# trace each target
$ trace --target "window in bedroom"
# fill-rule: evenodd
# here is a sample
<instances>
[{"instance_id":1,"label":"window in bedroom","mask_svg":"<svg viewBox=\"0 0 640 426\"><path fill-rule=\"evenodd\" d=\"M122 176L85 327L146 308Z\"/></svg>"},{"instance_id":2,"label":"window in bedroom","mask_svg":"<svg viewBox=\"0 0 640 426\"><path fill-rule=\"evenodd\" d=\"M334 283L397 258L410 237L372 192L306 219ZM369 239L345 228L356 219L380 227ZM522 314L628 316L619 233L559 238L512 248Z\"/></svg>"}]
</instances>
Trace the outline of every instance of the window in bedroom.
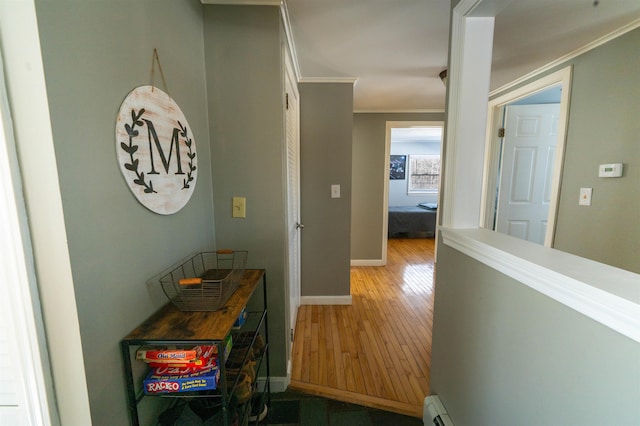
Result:
<instances>
[{"instance_id":1,"label":"window in bedroom","mask_svg":"<svg viewBox=\"0 0 640 426\"><path fill-rule=\"evenodd\" d=\"M408 194L429 193L437 193L440 185L440 155L422 155L418 154L409 156L408 179Z\"/></svg>"}]
</instances>

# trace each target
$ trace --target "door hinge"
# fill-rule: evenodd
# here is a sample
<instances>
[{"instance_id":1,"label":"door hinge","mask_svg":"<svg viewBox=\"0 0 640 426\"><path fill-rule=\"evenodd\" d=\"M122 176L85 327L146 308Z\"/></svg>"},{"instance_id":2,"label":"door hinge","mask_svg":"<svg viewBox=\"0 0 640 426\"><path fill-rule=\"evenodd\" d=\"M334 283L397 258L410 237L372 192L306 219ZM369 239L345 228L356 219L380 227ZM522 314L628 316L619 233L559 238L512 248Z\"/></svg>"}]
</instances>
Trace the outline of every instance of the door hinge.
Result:
<instances>
[{"instance_id":1,"label":"door hinge","mask_svg":"<svg viewBox=\"0 0 640 426\"><path fill-rule=\"evenodd\" d=\"M499 128L498 131L498 137L504 137L505 135L505 128Z\"/></svg>"},{"instance_id":2,"label":"door hinge","mask_svg":"<svg viewBox=\"0 0 640 426\"><path fill-rule=\"evenodd\" d=\"M292 329L290 329L290 337L292 343L294 340L294 330Z\"/></svg>"},{"instance_id":3,"label":"door hinge","mask_svg":"<svg viewBox=\"0 0 640 426\"><path fill-rule=\"evenodd\" d=\"M285 107L287 111L289 108L289 95L287 92L285 95Z\"/></svg>"}]
</instances>

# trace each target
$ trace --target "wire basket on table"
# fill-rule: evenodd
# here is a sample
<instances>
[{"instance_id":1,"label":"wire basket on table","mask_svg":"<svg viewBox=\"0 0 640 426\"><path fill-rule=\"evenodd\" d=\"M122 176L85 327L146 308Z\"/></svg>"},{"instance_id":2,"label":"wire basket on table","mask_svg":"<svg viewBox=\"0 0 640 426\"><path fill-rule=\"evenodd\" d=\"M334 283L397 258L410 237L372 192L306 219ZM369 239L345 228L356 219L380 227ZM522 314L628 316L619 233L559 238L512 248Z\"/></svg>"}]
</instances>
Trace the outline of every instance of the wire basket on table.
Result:
<instances>
[{"instance_id":1,"label":"wire basket on table","mask_svg":"<svg viewBox=\"0 0 640 426\"><path fill-rule=\"evenodd\" d=\"M219 250L214 252L201 252L194 255L174 267L159 279L165 295L180 311L215 311L221 309L229 298L237 288L244 274L248 251Z\"/></svg>"}]
</instances>

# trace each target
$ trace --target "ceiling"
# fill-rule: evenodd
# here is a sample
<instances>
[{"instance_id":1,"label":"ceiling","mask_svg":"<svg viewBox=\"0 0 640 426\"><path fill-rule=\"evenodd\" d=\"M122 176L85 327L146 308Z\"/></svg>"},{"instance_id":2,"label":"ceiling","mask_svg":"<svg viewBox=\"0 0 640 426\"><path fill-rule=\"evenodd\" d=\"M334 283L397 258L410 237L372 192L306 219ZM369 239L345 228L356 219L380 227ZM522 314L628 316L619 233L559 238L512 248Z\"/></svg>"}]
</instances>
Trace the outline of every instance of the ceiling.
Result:
<instances>
[{"instance_id":1,"label":"ceiling","mask_svg":"<svg viewBox=\"0 0 640 426\"><path fill-rule=\"evenodd\" d=\"M427 143L441 143L443 130L442 126L431 126L411 125L407 127L395 127L391 128L391 143L412 143L416 142Z\"/></svg>"},{"instance_id":2,"label":"ceiling","mask_svg":"<svg viewBox=\"0 0 640 426\"><path fill-rule=\"evenodd\" d=\"M290 27L301 81L354 81L354 111L388 112L443 111L445 102L445 89L438 75L446 68L448 47L450 0L284 0L287 7ZM640 0L509 0L507 6L496 17L491 89L499 88L626 25L640 26ZM252 3L274 4L274 0L200 0L204 3Z\"/></svg>"}]
</instances>

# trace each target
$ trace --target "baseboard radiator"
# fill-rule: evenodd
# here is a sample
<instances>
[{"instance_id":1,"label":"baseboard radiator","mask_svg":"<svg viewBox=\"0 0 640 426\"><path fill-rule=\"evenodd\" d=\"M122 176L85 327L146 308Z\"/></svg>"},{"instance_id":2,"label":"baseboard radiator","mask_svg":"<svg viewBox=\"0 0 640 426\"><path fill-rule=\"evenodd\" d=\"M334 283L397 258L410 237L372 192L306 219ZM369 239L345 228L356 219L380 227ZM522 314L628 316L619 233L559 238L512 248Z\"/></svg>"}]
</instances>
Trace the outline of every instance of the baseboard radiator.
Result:
<instances>
[{"instance_id":1,"label":"baseboard radiator","mask_svg":"<svg viewBox=\"0 0 640 426\"><path fill-rule=\"evenodd\" d=\"M447 413L437 394L425 397L423 411L423 420L424 426L454 426L453 422Z\"/></svg>"}]
</instances>

